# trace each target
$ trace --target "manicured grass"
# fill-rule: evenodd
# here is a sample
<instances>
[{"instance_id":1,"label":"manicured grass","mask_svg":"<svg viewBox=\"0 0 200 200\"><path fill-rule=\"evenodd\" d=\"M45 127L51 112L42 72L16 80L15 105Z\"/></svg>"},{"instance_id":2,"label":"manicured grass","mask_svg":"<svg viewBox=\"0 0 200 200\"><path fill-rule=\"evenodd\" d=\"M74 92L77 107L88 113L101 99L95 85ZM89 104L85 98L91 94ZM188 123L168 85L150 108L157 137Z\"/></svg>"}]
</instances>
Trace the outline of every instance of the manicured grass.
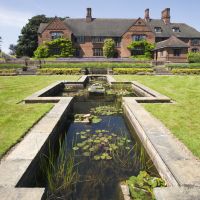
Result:
<instances>
[{"instance_id":1,"label":"manicured grass","mask_svg":"<svg viewBox=\"0 0 200 200\"><path fill-rule=\"evenodd\" d=\"M115 76L116 79L120 81L130 81L134 80L138 81L151 88L173 99L177 104L144 104L144 107L165 124L179 140L180 140L192 151L194 155L200 158L200 76L139 76L127 75L125 76Z\"/></svg>"},{"instance_id":2,"label":"manicured grass","mask_svg":"<svg viewBox=\"0 0 200 200\"><path fill-rule=\"evenodd\" d=\"M79 76L18 76L16 77L0 77L0 157L26 133L29 128L47 112L52 108L53 104L24 104L18 102L22 101L26 97L30 95L40 89L41 89L49 84L58 80L77 80Z\"/></svg>"}]
</instances>

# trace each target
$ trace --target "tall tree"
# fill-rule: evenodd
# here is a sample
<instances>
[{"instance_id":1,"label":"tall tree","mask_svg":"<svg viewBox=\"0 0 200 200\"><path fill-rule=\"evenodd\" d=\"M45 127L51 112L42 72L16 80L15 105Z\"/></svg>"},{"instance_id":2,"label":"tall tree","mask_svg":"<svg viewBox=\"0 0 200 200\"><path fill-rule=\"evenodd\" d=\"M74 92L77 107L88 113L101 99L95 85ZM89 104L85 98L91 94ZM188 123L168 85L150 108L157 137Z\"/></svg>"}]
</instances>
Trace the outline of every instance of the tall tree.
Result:
<instances>
[{"instance_id":1,"label":"tall tree","mask_svg":"<svg viewBox=\"0 0 200 200\"><path fill-rule=\"evenodd\" d=\"M17 45L12 44L11 43L9 47L10 53L10 55L16 55L16 53Z\"/></svg>"},{"instance_id":2,"label":"tall tree","mask_svg":"<svg viewBox=\"0 0 200 200\"><path fill-rule=\"evenodd\" d=\"M23 56L27 56L32 57L34 52L37 48L38 44L38 38L37 33L40 23L45 23L49 21L51 19L49 18L48 18L44 15L39 15L32 17L27 24L23 27L21 31L21 35L19 36L18 43L16 49L16 55L19 57Z\"/></svg>"}]
</instances>

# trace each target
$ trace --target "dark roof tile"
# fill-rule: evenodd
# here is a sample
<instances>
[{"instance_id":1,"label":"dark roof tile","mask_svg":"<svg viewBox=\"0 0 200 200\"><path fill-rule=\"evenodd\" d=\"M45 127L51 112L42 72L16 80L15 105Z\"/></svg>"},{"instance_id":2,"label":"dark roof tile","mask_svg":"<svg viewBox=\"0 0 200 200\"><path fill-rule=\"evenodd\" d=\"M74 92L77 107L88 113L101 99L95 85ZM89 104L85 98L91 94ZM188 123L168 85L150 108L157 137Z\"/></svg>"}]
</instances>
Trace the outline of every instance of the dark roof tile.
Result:
<instances>
[{"instance_id":1,"label":"dark roof tile","mask_svg":"<svg viewBox=\"0 0 200 200\"><path fill-rule=\"evenodd\" d=\"M156 45L155 50L156 50L168 47L173 48L188 48L189 46L187 44L176 37L175 36L171 36L169 39L156 43Z\"/></svg>"}]
</instances>

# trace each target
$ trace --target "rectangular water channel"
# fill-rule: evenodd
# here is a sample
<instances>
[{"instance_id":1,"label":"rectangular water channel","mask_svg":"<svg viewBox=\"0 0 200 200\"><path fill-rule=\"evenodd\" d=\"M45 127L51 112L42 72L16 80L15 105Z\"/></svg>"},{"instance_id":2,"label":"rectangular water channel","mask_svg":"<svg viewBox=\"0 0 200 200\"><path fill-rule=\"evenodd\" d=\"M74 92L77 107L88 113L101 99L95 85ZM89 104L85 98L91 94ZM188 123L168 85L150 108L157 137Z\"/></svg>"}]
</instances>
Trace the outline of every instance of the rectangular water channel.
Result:
<instances>
[{"instance_id":1,"label":"rectangular water channel","mask_svg":"<svg viewBox=\"0 0 200 200\"><path fill-rule=\"evenodd\" d=\"M147 155L136 138L134 131L130 129L127 121L123 114L121 106L121 100L123 96L136 96L133 91L130 85L115 85L111 87L107 84L106 80L102 77L91 77L86 87L81 89L74 85L67 85L59 91L50 96L74 96L74 101L71 108L71 113L68 113L67 121L63 121L65 129L60 134L55 141L50 141L47 155L42 155L40 165L42 170L36 177L36 181L35 186L46 187L45 199L89 200L115 200L120 199L119 190L119 183L126 180L131 176L137 176L141 170L146 170L152 175L159 176ZM105 88L105 92L87 92L92 85L98 83L98 88Z\"/></svg>"}]
</instances>

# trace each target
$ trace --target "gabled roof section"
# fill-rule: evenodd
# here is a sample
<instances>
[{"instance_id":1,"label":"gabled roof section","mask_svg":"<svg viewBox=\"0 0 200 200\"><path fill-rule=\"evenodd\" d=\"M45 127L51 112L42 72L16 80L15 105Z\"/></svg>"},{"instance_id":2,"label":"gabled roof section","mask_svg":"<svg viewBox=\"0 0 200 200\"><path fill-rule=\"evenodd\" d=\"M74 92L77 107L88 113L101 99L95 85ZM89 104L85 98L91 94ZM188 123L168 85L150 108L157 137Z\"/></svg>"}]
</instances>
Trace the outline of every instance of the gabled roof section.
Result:
<instances>
[{"instance_id":1,"label":"gabled roof section","mask_svg":"<svg viewBox=\"0 0 200 200\"><path fill-rule=\"evenodd\" d=\"M162 21L164 20L156 19L152 19L148 22L147 22L156 36L157 37L169 37L173 35L173 36L181 38L200 38L200 32L188 25L184 23L174 23L166 24ZM159 33L155 32L155 27L161 27L162 31L163 32ZM175 26L176 27L180 29L180 32L177 32L177 33L172 30Z\"/></svg>"},{"instance_id":2,"label":"gabled roof section","mask_svg":"<svg viewBox=\"0 0 200 200\"><path fill-rule=\"evenodd\" d=\"M57 17L55 17L51 22L47 23L41 23L39 29L38 28L38 33L41 33L45 30L64 30L68 29L65 23Z\"/></svg>"},{"instance_id":3,"label":"gabled roof section","mask_svg":"<svg viewBox=\"0 0 200 200\"><path fill-rule=\"evenodd\" d=\"M74 19L68 18L64 20L64 22L67 26L72 31L75 36L101 36L110 37L108 36L115 37L121 37L133 24L136 20L137 19L99 19L93 18L93 20L92 21L88 23L84 18L80 19Z\"/></svg>"},{"instance_id":4,"label":"gabled roof section","mask_svg":"<svg viewBox=\"0 0 200 200\"><path fill-rule=\"evenodd\" d=\"M40 23L40 25L38 29L37 33L40 33L41 34L48 25L48 23Z\"/></svg>"},{"instance_id":5,"label":"gabled roof section","mask_svg":"<svg viewBox=\"0 0 200 200\"><path fill-rule=\"evenodd\" d=\"M176 37L175 36L171 36L169 39L156 43L156 48L153 50L156 50L169 47L172 48L189 48L189 44L188 46L187 44Z\"/></svg>"}]
</instances>

